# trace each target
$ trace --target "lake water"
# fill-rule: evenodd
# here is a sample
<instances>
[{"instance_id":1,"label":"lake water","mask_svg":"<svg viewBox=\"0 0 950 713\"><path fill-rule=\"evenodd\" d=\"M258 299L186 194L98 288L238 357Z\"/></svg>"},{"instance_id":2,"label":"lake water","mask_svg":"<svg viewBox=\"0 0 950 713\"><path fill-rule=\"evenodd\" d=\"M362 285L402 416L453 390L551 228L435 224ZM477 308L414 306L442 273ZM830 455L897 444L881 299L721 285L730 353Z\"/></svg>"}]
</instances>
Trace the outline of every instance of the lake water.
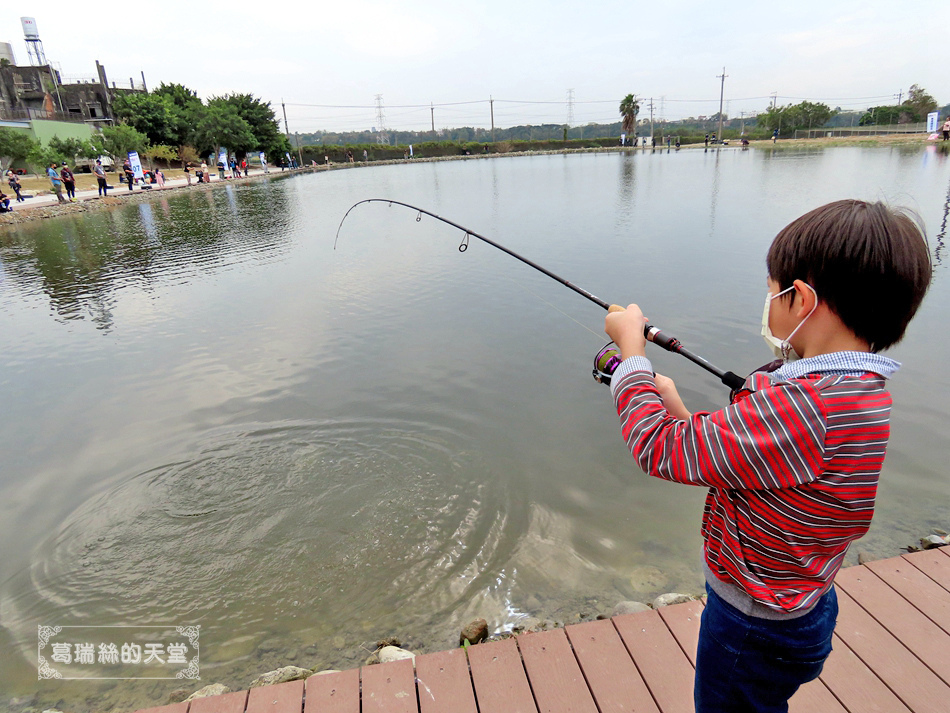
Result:
<instances>
[{"instance_id":1,"label":"lake water","mask_svg":"<svg viewBox=\"0 0 950 713\"><path fill-rule=\"evenodd\" d=\"M417 652L456 646L459 627L480 615L499 631L532 617L565 623L609 612L617 601L701 589L699 524L704 491L650 479L638 471L623 444L607 389L590 379L593 356L604 342L602 309L477 239L461 254L462 232L401 207L359 206L344 223L336 250L333 236L347 208L363 198L384 197L415 203L502 243L610 302L638 302L653 322L720 367L745 374L771 358L759 335L766 249L779 228L812 207L840 198L881 199L919 212L936 256L934 284L904 342L890 353L905 364L890 385L895 400L892 435L872 530L848 555L892 556L934 527L948 528L948 286L943 254L950 182L948 155L930 148L838 148L822 150L741 150L557 155L357 168L175 195L122 209L40 222L0 232L0 453L0 703L38 691L40 703L74 711L162 704L177 681L36 681L37 625L201 624L201 680L244 688L255 675L280 665L358 666L378 639L394 634ZM716 409L728 396L717 380L680 357L653 350L655 368L673 377L692 409Z\"/></svg>"}]
</instances>

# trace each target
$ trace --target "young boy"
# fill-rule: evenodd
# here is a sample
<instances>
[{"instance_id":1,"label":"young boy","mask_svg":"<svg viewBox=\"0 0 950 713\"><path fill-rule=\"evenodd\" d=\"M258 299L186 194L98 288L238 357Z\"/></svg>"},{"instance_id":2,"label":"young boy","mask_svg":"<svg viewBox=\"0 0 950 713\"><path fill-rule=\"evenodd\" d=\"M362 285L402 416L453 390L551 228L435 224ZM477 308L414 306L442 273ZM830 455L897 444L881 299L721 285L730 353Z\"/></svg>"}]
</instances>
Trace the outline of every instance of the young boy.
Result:
<instances>
[{"instance_id":1,"label":"young boy","mask_svg":"<svg viewBox=\"0 0 950 713\"><path fill-rule=\"evenodd\" d=\"M930 252L921 229L910 217L880 204L845 199L817 208L789 224L774 239L767 256L768 290L763 317L763 337L780 359L776 370L751 374L727 408L711 413L687 411L671 380L655 374L645 355L644 318L638 306L612 307L606 318L606 331L619 347L623 361L613 374L611 387L627 445L645 473L661 478L709 488L702 521L707 604L702 615L693 692L697 713L783 712L798 686L817 677L830 650L838 606L832 584L850 542L867 533L889 433L890 398L884 383L900 364L878 353L899 341L931 282Z\"/></svg>"}]
</instances>

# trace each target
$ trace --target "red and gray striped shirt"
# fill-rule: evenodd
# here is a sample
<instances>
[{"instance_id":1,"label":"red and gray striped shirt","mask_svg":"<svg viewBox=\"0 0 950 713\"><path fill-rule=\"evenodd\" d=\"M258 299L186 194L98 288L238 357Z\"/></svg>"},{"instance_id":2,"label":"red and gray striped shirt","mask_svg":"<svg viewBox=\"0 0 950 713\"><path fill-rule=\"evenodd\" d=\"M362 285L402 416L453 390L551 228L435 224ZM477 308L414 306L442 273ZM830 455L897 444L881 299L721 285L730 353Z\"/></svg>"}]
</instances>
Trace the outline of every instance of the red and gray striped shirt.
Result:
<instances>
[{"instance_id":1,"label":"red and gray striped shirt","mask_svg":"<svg viewBox=\"0 0 950 713\"><path fill-rule=\"evenodd\" d=\"M872 518L877 484L887 447L891 400L884 381L900 364L883 356L856 352L841 352L790 363L774 374L755 373L746 380L744 397L718 412L695 412L687 421L674 419L663 407L648 358L630 357L616 369L611 387L628 447L646 474L676 482L709 487L702 522L706 565L715 577L779 614L806 611L828 590L850 543L867 532Z\"/></svg>"}]
</instances>

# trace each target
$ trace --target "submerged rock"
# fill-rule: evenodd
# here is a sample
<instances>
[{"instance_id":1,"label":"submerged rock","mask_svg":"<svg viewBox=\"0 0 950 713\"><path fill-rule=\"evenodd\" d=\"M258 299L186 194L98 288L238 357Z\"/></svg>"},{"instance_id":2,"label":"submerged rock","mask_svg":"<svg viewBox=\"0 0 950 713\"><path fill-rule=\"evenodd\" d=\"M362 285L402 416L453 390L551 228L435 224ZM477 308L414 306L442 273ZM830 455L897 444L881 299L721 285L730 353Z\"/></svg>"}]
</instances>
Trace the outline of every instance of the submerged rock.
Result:
<instances>
[{"instance_id":1,"label":"submerged rock","mask_svg":"<svg viewBox=\"0 0 950 713\"><path fill-rule=\"evenodd\" d=\"M277 684L309 677L313 673L309 670L295 666L285 666L261 675L252 681L249 687L252 688Z\"/></svg>"},{"instance_id":2,"label":"submerged rock","mask_svg":"<svg viewBox=\"0 0 950 713\"><path fill-rule=\"evenodd\" d=\"M541 625L541 620L534 617L525 617L512 627L513 632L532 631L538 629Z\"/></svg>"},{"instance_id":3,"label":"submerged rock","mask_svg":"<svg viewBox=\"0 0 950 713\"><path fill-rule=\"evenodd\" d=\"M659 596L653 601L653 609L657 609L663 607L692 601L696 598L691 595L676 593L667 593Z\"/></svg>"},{"instance_id":4,"label":"submerged rock","mask_svg":"<svg viewBox=\"0 0 950 713\"><path fill-rule=\"evenodd\" d=\"M182 702L186 700L189 695L189 691L186 689L176 689L170 693L166 701L166 704L174 704Z\"/></svg>"},{"instance_id":5,"label":"submerged rock","mask_svg":"<svg viewBox=\"0 0 950 713\"><path fill-rule=\"evenodd\" d=\"M408 659L415 659L415 655L413 652L394 646L384 646L376 654L380 663L386 663L399 660Z\"/></svg>"},{"instance_id":6,"label":"submerged rock","mask_svg":"<svg viewBox=\"0 0 950 713\"><path fill-rule=\"evenodd\" d=\"M651 610L650 606L644 603L636 601L621 601L613 608L612 616L619 616L627 614L631 614Z\"/></svg>"},{"instance_id":7,"label":"submerged rock","mask_svg":"<svg viewBox=\"0 0 950 713\"><path fill-rule=\"evenodd\" d=\"M459 645L463 645L467 639L470 644L476 644L487 639L489 634L487 620L480 618L471 622L462 629L459 640Z\"/></svg>"},{"instance_id":8,"label":"submerged rock","mask_svg":"<svg viewBox=\"0 0 950 713\"><path fill-rule=\"evenodd\" d=\"M218 683L210 684L193 693L184 700L187 701L191 701L196 699L225 694L231 692L231 690L228 686Z\"/></svg>"},{"instance_id":9,"label":"submerged rock","mask_svg":"<svg viewBox=\"0 0 950 713\"><path fill-rule=\"evenodd\" d=\"M943 546L950 544L950 536L936 534L932 534L920 539L921 547L925 550Z\"/></svg>"}]
</instances>

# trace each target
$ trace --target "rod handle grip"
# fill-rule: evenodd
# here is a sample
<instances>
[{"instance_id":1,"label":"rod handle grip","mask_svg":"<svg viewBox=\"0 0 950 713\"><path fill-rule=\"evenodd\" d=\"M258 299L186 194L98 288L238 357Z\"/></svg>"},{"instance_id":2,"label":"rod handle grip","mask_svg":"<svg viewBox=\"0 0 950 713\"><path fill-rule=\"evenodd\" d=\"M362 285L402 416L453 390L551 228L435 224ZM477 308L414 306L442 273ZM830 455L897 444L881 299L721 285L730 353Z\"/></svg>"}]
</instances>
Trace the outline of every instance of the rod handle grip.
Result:
<instances>
[{"instance_id":1,"label":"rod handle grip","mask_svg":"<svg viewBox=\"0 0 950 713\"><path fill-rule=\"evenodd\" d=\"M647 322L644 326L644 334L647 340L668 351L677 352L681 345L679 340L662 332L662 331Z\"/></svg>"}]
</instances>

